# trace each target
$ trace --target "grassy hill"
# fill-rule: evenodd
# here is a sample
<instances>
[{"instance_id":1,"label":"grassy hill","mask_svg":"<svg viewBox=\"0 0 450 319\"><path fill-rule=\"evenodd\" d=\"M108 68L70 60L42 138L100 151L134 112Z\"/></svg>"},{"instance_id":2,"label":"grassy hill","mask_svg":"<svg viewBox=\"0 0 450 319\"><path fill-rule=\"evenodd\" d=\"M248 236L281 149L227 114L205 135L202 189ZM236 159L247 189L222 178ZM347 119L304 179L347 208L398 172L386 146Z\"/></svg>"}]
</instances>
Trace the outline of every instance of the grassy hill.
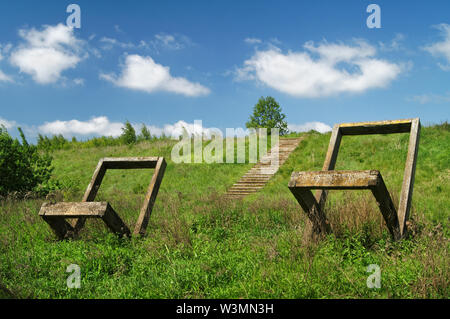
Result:
<instances>
[{"instance_id":1,"label":"grassy hill","mask_svg":"<svg viewBox=\"0 0 450 319\"><path fill-rule=\"evenodd\" d=\"M371 192L331 191L326 209L334 232L324 238L312 238L308 235L310 226L304 213L288 189L287 184L292 171L321 169L331 134L307 133L304 139L285 164L262 191L241 201L225 200L221 195L250 168L252 164L175 164L169 160L174 141L166 140L139 143L133 146L115 146L91 148L71 148L54 152L54 178L62 182L63 188L60 197L67 201L77 201L81 199L99 159L114 156L165 156L168 165L145 237L119 241L100 221L88 220L78 240L58 241L48 225L37 216L44 199L19 200L10 197L0 201L0 282L13 296L39 298L439 298L449 298L449 264L450 160L450 125L446 124L422 128L411 214L410 237L399 242L392 242ZM400 192L409 134L344 137L335 169L379 169L397 205ZM130 227L134 227L152 172L148 170L117 170L107 172L96 200L107 200ZM66 267L77 263L81 268L81 289L68 289ZM369 264L378 264L381 270L381 289L369 289L366 285Z\"/></svg>"}]
</instances>

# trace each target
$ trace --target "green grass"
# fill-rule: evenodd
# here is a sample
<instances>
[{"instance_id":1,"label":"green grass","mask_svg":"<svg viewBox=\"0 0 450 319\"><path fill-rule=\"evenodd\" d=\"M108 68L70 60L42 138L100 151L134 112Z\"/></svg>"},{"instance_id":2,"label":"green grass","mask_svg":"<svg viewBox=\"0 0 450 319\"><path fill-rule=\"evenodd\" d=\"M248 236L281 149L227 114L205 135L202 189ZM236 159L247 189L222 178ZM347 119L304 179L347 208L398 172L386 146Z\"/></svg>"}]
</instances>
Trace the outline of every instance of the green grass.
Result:
<instances>
[{"instance_id":1,"label":"green grass","mask_svg":"<svg viewBox=\"0 0 450 319\"><path fill-rule=\"evenodd\" d=\"M166 156L168 165L145 237L121 240L112 235L100 221L89 220L77 240L57 241L49 226L37 215L44 199L19 200L8 198L0 201L0 283L10 292L0 291L0 297L8 297L10 293L19 298L449 298L449 250L450 164L450 130L448 124L422 128L411 216L411 236L399 242L392 242L373 197L366 192L331 192L326 209L334 232L323 238L311 238L309 222L286 186L293 170L321 170L330 134L309 133L280 170L262 191L241 201L232 201L221 198L226 190L250 168L252 164L175 164L169 160L174 141L164 140L140 143L136 145L77 149L71 148L54 152L54 175L64 186L62 193L65 201L80 201L100 157L110 156ZM408 134L344 137L335 169L379 169L396 203L400 192L408 140ZM116 170L107 172L96 200L107 200L132 229L136 221L145 191L151 178L152 170ZM81 289L68 289L66 267L73 263L81 266ZM381 289L369 289L366 285L368 264L378 264L381 269Z\"/></svg>"}]
</instances>

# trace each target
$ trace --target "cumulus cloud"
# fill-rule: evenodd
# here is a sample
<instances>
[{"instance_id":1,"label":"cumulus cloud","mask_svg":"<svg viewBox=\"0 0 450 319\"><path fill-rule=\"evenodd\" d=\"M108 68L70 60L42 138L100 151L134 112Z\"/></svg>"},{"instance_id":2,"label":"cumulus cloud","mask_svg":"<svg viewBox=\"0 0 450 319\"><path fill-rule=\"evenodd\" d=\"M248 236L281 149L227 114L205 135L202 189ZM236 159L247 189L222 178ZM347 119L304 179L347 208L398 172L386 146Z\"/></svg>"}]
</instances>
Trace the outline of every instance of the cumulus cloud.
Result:
<instances>
[{"instance_id":1,"label":"cumulus cloud","mask_svg":"<svg viewBox=\"0 0 450 319\"><path fill-rule=\"evenodd\" d=\"M0 82L13 82L13 79L9 76L5 74L1 69L0 72Z\"/></svg>"},{"instance_id":2,"label":"cumulus cloud","mask_svg":"<svg viewBox=\"0 0 450 319\"><path fill-rule=\"evenodd\" d=\"M11 48L11 45L9 44L5 46L2 46L0 43L0 60L1 62L4 58L3 54L7 54ZM6 75L0 68L0 82L13 82L12 78L8 75Z\"/></svg>"},{"instance_id":3,"label":"cumulus cloud","mask_svg":"<svg viewBox=\"0 0 450 319\"><path fill-rule=\"evenodd\" d=\"M288 124L288 127L289 131L298 132L307 132L313 130L318 131L316 132L324 133L328 132L332 130L332 127L324 123L320 122L306 122L308 123L300 124Z\"/></svg>"},{"instance_id":4,"label":"cumulus cloud","mask_svg":"<svg viewBox=\"0 0 450 319\"><path fill-rule=\"evenodd\" d=\"M124 124L120 122L112 122L105 116L98 117L94 117L87 121L80 121L75 119L67 121L58 120L51 122L47 122L37 128L38 131L43 134L54 135L62 134L62 135L67 137L76 136L111 136L116 137L121 135ZM173 124L166 124L162 126L149 125L145 125L150 131L152 135L160 136L163 134L170 137L180 137L185 130L190 135L200 135L209 138L215 129L213 128L204 128L201 121L194 121L194 123L189 123L181 120ZM0 119L0 124L4 124L8 128L15 126L15 122L7 121L1 118ZM132 124L138 135L143 124L133 123Z\"/></svg>"},{"instance_id":5,"label":"cumulus cloud","mask_svg":"<svg viewBox=\"0 0 450 319\"><path fill-rule=\"evenodd\" d=\"M9 121L0 117L0 127L3 126L7 129L9 129L16 126L18 124L14 121Z\"/></svg>"},{"instance_id":6,"label":"cumulus cloud","mask_svg":"<svg viewBox=\"0 0 450 319\"><path fill-rule=\"evenodd\" d=\"M218 133L218 128L211 128L203 127L202 121L194 121L194 123L188 123L181 120L173 124L167 124L162 127L155 126L151 125L146 125L149 130L150 130L151 134L159 136L163 134L167 136L176 137L182 136L185 130L189 135L198 135L202 136L206 138L211 138L213 133ZM288 124L288 128L290 131L301 132L307 132L311 130L314 130L321 133L325 133L330 131L333 129L328 125L321 122L309 122L302 124ZM245 129L238 129L234 132L237 133L238 138L249 134L249 130ZM134 125L137 131L140 126ZM222 134L226 134L225 130Z\"/></svg>"},{"instance_id":7,"label":"cumulus cloud","mask_svg":"<svg viewBox=\"0 0 450 319\"><path fill-rule=\"evenodd\" d=\"M434 27L440 30L444 38L443 41L434 43L424 47L424 49L435 57L442 57L446 59L448 64L446 65L439 63L439 65L442 69L446 71L450 71L450 25L443 23Z\"/></svg>"},{"instance_id":8,"label":"cumulus cloud","mask_svg":"<svg viewBox=\"0 0 450 319\"><path fill-rule=\"evenodd\" d=\"M67 121L61 121L59 120L51 122L47 122L42 125L38 127L38 131L44 134L50 134L55 135L62 134L63 136L86 135L92 135L111 136L118 137L122 132L123 123L117 122L110 122L108 118L104 116L99 117L95 117L87 121L80 121L75 119Z\"/></svg>"},{"instance_id":9,"label":"cumulus cloud","mask_svg":"<svg viewBox=\"0 0 450 319\"><path fill-rule=\"evenodd\" d=\"M114 74L100 74L101 78L111 82L120 87L136 90L143 91L150 93L159 91L163 91L175 93L193 97L194 96L209 95L210 90L198 83L193 83L182 77L173 77L170 73L169 67L158 64L149 56L145 57L138 55L128 55L122 69L122 73L119 77Z\"/></svg>"},{"instance_id":10,"label":"cumulus cloud","mask_svg":"<svg viewBox=\"0 0 450 319\"><path fill-rule=\"evenodd\" d=\"M191 136L194 135L205 136L203 137L210 138L215 128L204 128L201 121L194 121L194 123L188 123L181 120L173 124L166 124L161 128L154 126L148 126L149 130L154 134L159 136L163 134L167 136L174 137L178 137L183 135L183 132L187 132L187 134Z\"/></svg>"},{"instance_id":11,"label":"cumulus cloud","mask_svg":"<svg viewBox=\"0 0 450 319\"><path fill-rule=\"evenodd\" d=\"M328 96L343 93L356 93L363 92L369 89L385 87L403 71L401 66L384 60L375 58L376 52L375 48L363 41L358 41L352 46L341 44L335 44L324 42L316 46L313 42L307 42L304 46L304 51L283 53L279 48L273 47L266 50L258 51L249 59L244 62L244 66L236 70L236 80L255 80L279 91L297 97L305 97L312 98Z\"/></svg>"},{"instance_id":12,"label":"cumulus cloud","mask_svg":"<svg viewBox=\"0 0 450 319\"><path fill-rule=\"evenodd\" d=\"M75 68L78 63L82 60L81 51L81 46L83 42L75 37L72 28L62 24L54 26L44 26L42 30L30 29L23 29L19 31L19 35L25 42L21 44L18 48L11 53L10 60L11 64L19 68L21 72L31 75L34 81L41 84L56 83L61 77L61 73L68 69Z\"/></svg>"},{"instance_id":13,"label":"cumulus cloud","mask_svg":"<svg viewBox=\"0 0 450 319\"><path fill-rule=\"evenodd\" d=\"M12 44L9 43L5 45L0 44L0 60L2 60L4 54L8 54L10 51L12 47Z\"/></svg>"}]
</instances>

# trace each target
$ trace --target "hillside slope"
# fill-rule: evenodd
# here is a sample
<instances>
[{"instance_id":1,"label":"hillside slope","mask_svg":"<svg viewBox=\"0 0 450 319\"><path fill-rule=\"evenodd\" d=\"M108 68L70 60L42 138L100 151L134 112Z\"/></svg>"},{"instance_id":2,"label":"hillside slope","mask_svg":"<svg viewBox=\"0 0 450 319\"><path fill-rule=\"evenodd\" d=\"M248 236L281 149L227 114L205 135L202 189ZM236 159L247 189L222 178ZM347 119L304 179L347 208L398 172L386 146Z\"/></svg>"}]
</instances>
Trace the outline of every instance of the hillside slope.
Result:
<instances>
[{"instance_id":1,"label":"hillside slope","mask_svg":"<svg viewBox=\"0 0 450 319\"><path fill-rule=\"evenodd\" d=\"M174 141L161 140L129 146L61 150L54 152L54 177L63 183L62 197L67 201L79 201L100 158L110 156L165 156L168 165L145 237L122 241L116 238L98 221L89 220L77 240L58 242L46 223L37 216L43 199L16 200L8 197L0 202L0 283L17 296L43 298L321 298L351 297L356 298L449 298L449 250L450 174L450 128L448 124L422 128L411 216L411 237L398 243L392 243L372 196L366 192L332 192L326 209L334 232L325 238L310 238L307 218L286 186L293 170L321 170L330 134L309 133L263 190L240 201L223 199L223 194L250 168L252 164L174 164L169 157ZM379 169L396 203L400 191L408 140L407 134L351 137L343 138L336 169ZM134 226L152 172L144 170L116 170L107 173L96 199L109 201L128 225ZM382 273L380 290L366 287L367 267L370 263L379 265ZM66 267L74 263L81 267L81 289L68 289Z\"/></svg>"}]
</instances>

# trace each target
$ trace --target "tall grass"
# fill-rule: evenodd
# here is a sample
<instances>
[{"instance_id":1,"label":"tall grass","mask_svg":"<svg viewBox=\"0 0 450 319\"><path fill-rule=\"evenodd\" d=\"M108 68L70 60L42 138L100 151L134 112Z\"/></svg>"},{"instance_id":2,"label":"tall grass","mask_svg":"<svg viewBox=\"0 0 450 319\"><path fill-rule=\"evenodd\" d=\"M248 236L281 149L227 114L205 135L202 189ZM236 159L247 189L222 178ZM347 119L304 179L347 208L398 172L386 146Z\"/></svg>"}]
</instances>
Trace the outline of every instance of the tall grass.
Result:
<instances>
[{"instance_id":1,"label":"tall grass","mask_svg":"<svg viewBox=\"0 0 450 319\"><path fill-rule=\"evenodd\" d=\"M310 222L286 186L293 170L321 170L330 134L309 133L285 164L262 191L241 200L227 200L222 194L253 165L249 164L175 164L170 160L171 147L176 141L155 141L139 143L133 146L110 146L87 149L65 149L54 152L54 177L63 181L65 186L60 195L66 201L80 200L99 158L109 156L165 156L169 162L145 237L121 240L112 235L102 222L89 219L77 240L58 241L46 223L39 219L38 212L44 198L20 200L11 196L0 201L0 297L12 296L23 298L421 298L449 298L448 228L450 199L444 195L450 192L449 173L450 132L447 125L425 127L422 131L408 238L399 242L392 241L371 192L330 192L326 210L333 232L321 238L310 237ZM337 164L337 169L379 169L396 203L400 189L408 140L406 134L344 138ZM152 171L148 170L107 171L96 200L107 200L130 227L134 227ZM377 263L381 269L381 289L370 289L366 287L367 267ZM73 263L81 267L81 289L68 289L66 267Z\"/></svg>"}]
</instances>

